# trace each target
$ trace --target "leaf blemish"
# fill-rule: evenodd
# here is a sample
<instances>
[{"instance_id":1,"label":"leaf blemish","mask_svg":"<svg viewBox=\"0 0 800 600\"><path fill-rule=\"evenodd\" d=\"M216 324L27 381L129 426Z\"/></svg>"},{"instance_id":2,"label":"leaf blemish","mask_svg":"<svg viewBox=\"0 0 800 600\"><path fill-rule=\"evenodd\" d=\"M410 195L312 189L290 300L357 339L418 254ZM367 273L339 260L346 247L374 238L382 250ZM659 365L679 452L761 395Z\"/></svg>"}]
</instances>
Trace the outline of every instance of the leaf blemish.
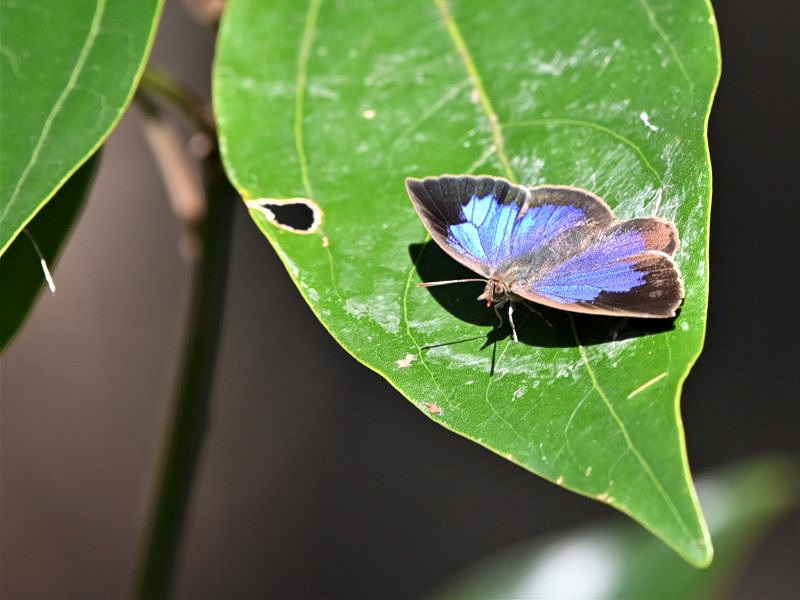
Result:
<instances>
[{"instance_id":1,"label":"leaf blemish","mask_svg":"<svg viewBox=\"0 0 800 600\"><path fill-rule=\"evenodd\" d=\"M564 478L562 474L561 476L559 476L555 482L556 484L560 486L563 485L564 481Z\"/></svg>"},{"instance_id":2,"label":"leaf blemish","mask_svg":"<svg viewBox=\"0 0 800 600\"><path fill-rule=\"evenodd\" d=\"M639 116L640 119L645 126L651 131L656 132L660 131L660 127L656 126L650 121L648 113L644 111L642 111Z\"/></svg>"},{"instance_id":3,"label":"leaf blemish","mask_svg":"<svg viewBox=\"0 0 800 600\"><path fill-rule=\"evenodd\" d=\"M428 411L433 414L438 415L442 415L443 411L439 405L433 402L425 402L425 405Z\"/></svg>"},{"instance_id":4,"label":"leaf blemish","mask_svg":"<svg viewBox=\"0 0 800 600\"><path fill-rule=\"evenodd\" d=\"M395 364L397 368L409 368L416 358L414 354L407 353L404 358L396 360Z\"/></svg>"},{"instance_id":5,"label":"leaf blemish","mask_svg":"<svg viewBox=\"0 0 800 600\"><path fill-rule=\"evenodd\" d=\"M637 388L627 395L627 399L630 399L641 393L667 376L668 372L665 371L654 377Z\"/></svg>"},{"instance_id":6,"label":"leaf blemish","mask_svg":"<svg viewBox=\"0 0 800 600\"><path fill-rule=\"evenodd\" d=\"M374 119L376 115L376 111L372 109L368 109L363 111L362 115L364 119L370 120Z\"/></svg>"},{"instance_id":7,"label":"leaf blemish","mask_svg":"<svg viewBox=\"0 0 800 600\"><path fill-rule=\"evenodd\" d=\"M261 198L246 202L248 208L259 211L274 225L290 232L302 234L309 234L317 231L322 221L322 211L314 201L303 198L273 199L268 198ZM326 247L324 239L322 246Z\"/></svg>"}]
</instances>

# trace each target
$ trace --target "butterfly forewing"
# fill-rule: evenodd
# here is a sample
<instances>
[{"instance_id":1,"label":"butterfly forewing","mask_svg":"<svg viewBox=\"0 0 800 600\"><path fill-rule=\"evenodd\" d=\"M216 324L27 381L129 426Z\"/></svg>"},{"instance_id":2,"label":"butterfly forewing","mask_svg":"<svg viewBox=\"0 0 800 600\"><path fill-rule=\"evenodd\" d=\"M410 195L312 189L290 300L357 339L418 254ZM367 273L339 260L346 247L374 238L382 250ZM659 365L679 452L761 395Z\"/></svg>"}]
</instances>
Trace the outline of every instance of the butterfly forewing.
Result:
<instances>
[{"instance_id":1,"label":"butterfly forewing","mask_svg":"<svg viewBox=\"0 0 800 600\"><path fill-rule=\"evenodd\" d=\"M459 262L486 277L490 276L488 263L485 259L485 253L478 241L471 247L466 247L452 236L451 228L465 223L473 223L467 216L474 217L474 205L470 206L466 215L464 208L472 199L489 198L499 207L514 203L521 209L522 201L516 198L525 195L524 189L514 186L505 180L489 177L472 177L444 176L427 178L421 180L410 178L406 180L407 190L414 206L424 225L438 245Z\"/></svg>"},{"instance_id":2,"label":"butterfly forewing","mask_svg":"<svg viewBox=\"0 0 800 600\"><path fill-rule=\"evenodd\" d=\"M408 192L419 215L434 239L443 249L460 262L487 277L497 274L504 264L529 252L533 248L542 247L561 233L577 226L605 227L613 221L613 214L601 199L587 192L573 188L554 186L530 188L514 185L503 179L494 177L444 176L419 180L410 178L406 181Z\"/></svg>"}]
</instances>

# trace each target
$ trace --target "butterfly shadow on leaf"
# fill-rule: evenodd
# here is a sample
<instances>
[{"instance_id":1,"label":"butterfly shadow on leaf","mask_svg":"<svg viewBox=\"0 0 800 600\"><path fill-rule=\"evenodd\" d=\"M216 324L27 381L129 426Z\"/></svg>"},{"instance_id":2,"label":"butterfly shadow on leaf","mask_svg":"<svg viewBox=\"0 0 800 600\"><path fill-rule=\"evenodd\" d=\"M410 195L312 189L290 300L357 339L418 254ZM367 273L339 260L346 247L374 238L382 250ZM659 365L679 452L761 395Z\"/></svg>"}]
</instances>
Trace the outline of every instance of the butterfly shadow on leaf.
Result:
<instances>
[{"instance_id":1,"label":"butterfly shadow on leaf","mask_svg":"<svg viewBox=\"0 0 800 600\"><path fill-rule=\"evenodd\" d=\"M521 304L515 304L514 316L519 342L537 347L576 347L577 343L570 322L570 314L580 335L580 343L585 346L607 343L674 330L674 319L651 319L601 316L573 313L531 303L526 303L532 310L528 310ZM447 311L461 320L483 327L490 326L494 328L487 334L483 348L510 337L511 333L505 306L500 312L503 317L503 325L499 324L493 310L477 299L485 287L480 281L415 289L412 293L429 294ZM418 243L408 245L410 258L422 282L431 282L478 277L474 272L456 262L431 240L423 244ZM464 340L443 340L442 344L457 343Z\"/></svg>"}]
</instances>

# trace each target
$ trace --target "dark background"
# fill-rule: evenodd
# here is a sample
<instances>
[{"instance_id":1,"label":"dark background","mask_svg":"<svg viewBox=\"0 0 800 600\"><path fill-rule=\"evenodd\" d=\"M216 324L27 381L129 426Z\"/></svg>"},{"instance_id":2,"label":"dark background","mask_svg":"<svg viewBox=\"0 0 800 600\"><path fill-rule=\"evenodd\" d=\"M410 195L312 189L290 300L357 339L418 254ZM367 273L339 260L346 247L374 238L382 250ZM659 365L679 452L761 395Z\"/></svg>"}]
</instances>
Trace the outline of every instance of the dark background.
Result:
<instances>
[{"instance_id":1,"label":"dark background","mask_svg":"<svg viewBox=\"0 0 800 600\"><path fill-rule=\"evenodd\" d=\"M378 376L357 363L332 340L305 305L265 239L237 205L221 352L215 379L210 428L199 466L176 583L177 598L274 597L417 597L456 570L514 542L596 520L623 520L612 510L551 485L429 421ZM168 394L181 330L187 274L177 250L180 228L170 211L135 114L128 114L109 141L89 203L55 271L58 295L42 297L29 321L3 357L0 369L2 465L2 598L109 598L123 595L130 585L168 415ZM687 381L682 403L689 455L696 474L765 452L798 452L800 383L797 338L800 99L800 64L796 29L800 14L795 1L757 3L721 0L716 7L723 48L723 76L709 127L714 174L709 327L705 351ZM800 520L796 514L775 527L743 573L736 598L791 598L797 592ZM186 16L179 3L168 1L153 60L174 69L200 90L208 89L213 35Z\"/></svg>"}]
</instances>

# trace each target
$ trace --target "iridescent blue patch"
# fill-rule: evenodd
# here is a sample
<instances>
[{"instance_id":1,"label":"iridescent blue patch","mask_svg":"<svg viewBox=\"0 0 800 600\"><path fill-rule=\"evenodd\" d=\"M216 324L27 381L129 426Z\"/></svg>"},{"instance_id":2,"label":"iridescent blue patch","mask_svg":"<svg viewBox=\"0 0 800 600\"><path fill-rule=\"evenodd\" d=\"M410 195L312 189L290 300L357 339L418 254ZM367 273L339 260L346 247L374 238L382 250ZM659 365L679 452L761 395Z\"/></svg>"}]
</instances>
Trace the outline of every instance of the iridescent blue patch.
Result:
<instances>
[{"instance_id":1,"label":"iridescent blue patch","mask_svg":"<svg viewBox=\"0 0 800 600\"><path fill-rule=\"evenodd\" d=\"M537 282L535 288L537 293L556 302L570 304L579 301L592 301L603 292L626 292L645 283L645 274L634 268L634 262L628 260L646 250L642 235L633 231L627 231L618 236L607 239L566 261L549 272Z\"/></svg>"},{"instance_id":2,"label":"iridescent blue patch","mask_svg":"<svg viewBox=\"0 0 800 600\"><path fill-rule=\"evenodd\" d=\"M573 206L545 204L529 208L519 219L520 207L514 204L500 204L494 196L489 195L482 197L473 196L462 209L463 222L449 226L448 242L458 247L466 254L493 267L520 256L534 248L545 244L563 231L572 227L584 219L584 211Z\"/></svg>"}]
</instances>

